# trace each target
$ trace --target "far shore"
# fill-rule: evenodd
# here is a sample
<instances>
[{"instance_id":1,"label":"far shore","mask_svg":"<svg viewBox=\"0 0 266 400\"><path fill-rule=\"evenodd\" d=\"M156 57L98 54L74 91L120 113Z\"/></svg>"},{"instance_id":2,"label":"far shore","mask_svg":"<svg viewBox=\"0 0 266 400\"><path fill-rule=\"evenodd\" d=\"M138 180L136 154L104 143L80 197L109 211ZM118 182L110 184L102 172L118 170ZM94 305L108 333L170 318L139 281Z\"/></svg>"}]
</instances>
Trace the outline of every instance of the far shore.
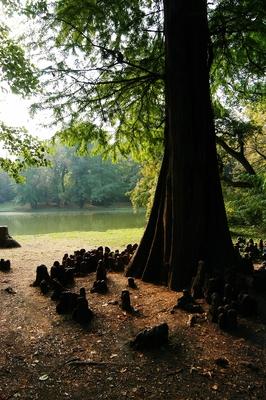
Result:
<instances>
[{"instance_id":1,"label":"far shore","mask_svg":"<svg viewBox=\"0 0 266 400\"><path fill-rule=\"evenodd\" d=\"M0 213L3 212L48 212L73 211L80 212L85 211L83 212L90 211L102 211L118 209L120 210L125 209L131 209L133 210L132 206L130 202L115 203L108 205L97 205L87 204L83 206L85 207L80 207L74 204L70 205L59 206L55 204L42 204L35 208L33 208L28 204L20 204L12 202L8 202L6 203L0 203Z\"/></svg>"}]
</instances>

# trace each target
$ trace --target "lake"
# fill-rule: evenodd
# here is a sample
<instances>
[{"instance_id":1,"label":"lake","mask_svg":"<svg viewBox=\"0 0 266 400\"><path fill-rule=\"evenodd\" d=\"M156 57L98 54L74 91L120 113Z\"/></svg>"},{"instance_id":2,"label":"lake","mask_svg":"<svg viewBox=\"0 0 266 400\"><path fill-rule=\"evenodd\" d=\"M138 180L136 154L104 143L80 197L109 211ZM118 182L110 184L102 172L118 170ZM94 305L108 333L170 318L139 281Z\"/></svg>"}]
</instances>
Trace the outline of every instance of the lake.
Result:
<instances>
[{"instance_id":1,"label":"lake","mask_svg":"<svg viewBox=\"0 0 266 400\"><path fill-rule=\"evenodd\" d=\"M141 228L145 226L145 213L141 211L135 214L131 208L125 208L121 209L90 210L77 210L71 211L67 210L57 210L26 212L0 212L0 225L7 225L11 236L16 235L32 235L62 232L83 231L102 231L118 229L137 228Z\"/></svg>"}]
</instances>

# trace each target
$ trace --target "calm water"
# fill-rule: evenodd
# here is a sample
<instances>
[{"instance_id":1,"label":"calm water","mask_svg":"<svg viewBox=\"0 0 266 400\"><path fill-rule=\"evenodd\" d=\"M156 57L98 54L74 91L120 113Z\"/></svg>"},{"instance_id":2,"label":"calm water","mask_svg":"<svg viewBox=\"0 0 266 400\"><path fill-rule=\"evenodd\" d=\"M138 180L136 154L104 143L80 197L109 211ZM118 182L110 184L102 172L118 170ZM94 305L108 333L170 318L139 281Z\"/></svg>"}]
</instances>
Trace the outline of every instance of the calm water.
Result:
<instances>
[{"instance_id":1,"label":"calm water","mask_svg":"<svg viewBox=\"0 0 266 400\"><path fill-rule=\"evenodd\" d=\"M82 231L105 231L111 229L140 228L145 226L145 216L144 212L140 212L135 215L132 210L128 208L129 209L117 209L101 211L64 211L60 210L28 212L0 212L0 225L7 225L10 235L21 235L40 234L61 232Z\"/></svg>"}]
</instances>

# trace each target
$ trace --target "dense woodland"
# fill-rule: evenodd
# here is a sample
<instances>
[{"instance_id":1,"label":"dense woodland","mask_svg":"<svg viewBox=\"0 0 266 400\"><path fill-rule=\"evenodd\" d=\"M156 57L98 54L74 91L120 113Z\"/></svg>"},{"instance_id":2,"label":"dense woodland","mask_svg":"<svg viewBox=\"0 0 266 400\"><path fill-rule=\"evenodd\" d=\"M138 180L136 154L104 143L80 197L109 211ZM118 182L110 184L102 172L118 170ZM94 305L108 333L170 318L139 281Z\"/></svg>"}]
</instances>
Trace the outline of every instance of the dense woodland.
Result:
<instances>
[{"instance_id":1,"label":"dense woodland","mask_svg":"<svg viewBox=\"0 0 266 400\"><path fill-rule=\"evenodd\" d=\"M18 184L6 173L0 173L0 184L1 190L0 199L0 203L8 202L12 201L16 205L30 205L32 209L47 207L76 207L83 208L90 205L97 206L108 206L115 203L122 202L129 202L129 193L134 187L136 183L138 175L138 166L135 162L123 161L115 164L107 160L103 160L98 156L85 156L81 157L76 154L75 149L62 146L57 146L49 157L50 164L46 167L37 167L28 169L22 174L23 182Z\"/></svg>"},{"instance_id":2,"label":"dense woodland","mask_svg":"<svg viewBox=\"0 0 266 400\"><path fill-rule=\"evenodd\" d=\"M59 128L56 136L62 143L74 146L80 152L86 154L89 145L98 153L113 159L130 156L141 164L141 177L131 195L134 205L149 204L150 215L144 236L130 267L130 273L150 281L162 282L175 289L184 287L192 278L199 258L223 273L234 264L233 249L228 228L220 182L224 182L224 192L228 201L227 208L229 217L240 223L262 224L265 219L265 138L264 96L265 56L264 23L265 9L263 0L219 0L210 2L195 0L175 2L155 0L117 0L113 2L89 0L85 1L28 1L22 5L9 1L1 1L6 11L28 22L28 30L20 42L12 36L7 25L1 25L0 45L2 81L13 91L22 95L34 94L39 96L32 108L36 113L48 110L53 112L53 123ZM21 130L8 127L2 123L0 133L2 144L16 159L0 158L1 167L17 179L25 166L47 166L48 161L45 146ZM75 181L73 169L68 180ZM75 185L88 186L80 181ZM60 189L64 193L65 180ZM223 256L217 261L217 252ZM187 267L185 272L180 265Z\"/></svg>"},{"instance_id":3,"label":"dense woodland","mask_svg":"<svg viewBox=\"0 0 266 400\"><path fill-rule=\"evenodd\" d=\"M90 206L111 206L118 203L127 203L132 205L134 209L145 208L148 218L156 185L158 169L157 165L148 164L142 167L138 163L131 161L123 161L114 164L109 160L102 160L100 156L78 156L73 148L57 147L57 151L50 155L50 165L46 167L31 167L21 174L22 182L18 183L5 172L0 172L0 204L12 203L13 207L30 206L31 209L61 207L73 207L82 208ZM255 227L264 230L266 225L266 203L265 186L260 176L252 188L235 188L225 183L222 187L228 220L231 226ZM68 158L64 157L67 152Z\"/></svg>"}]
</instances>

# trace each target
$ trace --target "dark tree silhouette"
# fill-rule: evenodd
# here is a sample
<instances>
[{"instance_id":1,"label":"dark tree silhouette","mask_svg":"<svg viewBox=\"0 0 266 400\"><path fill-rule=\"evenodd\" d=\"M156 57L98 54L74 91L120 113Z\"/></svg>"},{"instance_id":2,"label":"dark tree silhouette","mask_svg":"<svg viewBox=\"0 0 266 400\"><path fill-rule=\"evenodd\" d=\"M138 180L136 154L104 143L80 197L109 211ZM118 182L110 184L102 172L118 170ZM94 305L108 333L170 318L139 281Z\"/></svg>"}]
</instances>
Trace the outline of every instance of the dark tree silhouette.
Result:
<instances>
[{"instance_id":1,"label":"dark tree silhouette","mask_svg":"<svg viewBox=\"0 0 266 400\"><path fill-rule=\"evenodd\" d=\"M138 249L127 270L127 275L139 277L146 281L168 284L171 289L178 290L190 285L192 278L195 274L199 260L204 260L209 273L225 275L227 269L231 270L233 263L233 248L227 223L219 177L215 141L215 135L209 85L209 72L211 61L211 49L207 18L207 2L203 0L186 0L178 1L164 0L166 63L166 111L165 150L153 206L147 227Z\"/></svg>"}]
</instances>

